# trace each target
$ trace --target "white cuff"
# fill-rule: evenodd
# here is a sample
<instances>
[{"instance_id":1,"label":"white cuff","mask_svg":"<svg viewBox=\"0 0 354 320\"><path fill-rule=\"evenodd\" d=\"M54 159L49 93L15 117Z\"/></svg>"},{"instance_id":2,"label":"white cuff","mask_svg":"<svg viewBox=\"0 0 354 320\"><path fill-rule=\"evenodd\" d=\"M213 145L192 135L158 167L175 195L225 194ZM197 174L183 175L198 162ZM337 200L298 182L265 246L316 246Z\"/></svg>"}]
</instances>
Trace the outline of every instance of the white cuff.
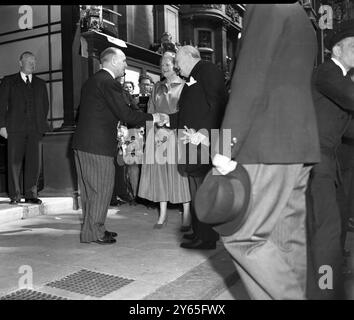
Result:
<instances>
[{"instance_id":1,"label":"white cuff","mask_svg":"<svg viewBox=\"0 0 354 320\"><path fill-rule=\"evenodd\" d=\"M159 115L154 113L153 115L152 113L153 118L153 122L154 124L158 122L159 122L160 118Z\"/></svg>"},{"instance_id":2,"label":"white cuff","mask_svg":"<svg viewBox=\"0 0 354 320\"><path fill-rule=\"evenodd\" d=\"M216 154L213 159L212 162L213 164L219 172L223 175L225 175L234 170L235 170L236 166L237 166L237 162L232 160L229 158L225 156L220 154Z\"/></svg>"}]
</instances>

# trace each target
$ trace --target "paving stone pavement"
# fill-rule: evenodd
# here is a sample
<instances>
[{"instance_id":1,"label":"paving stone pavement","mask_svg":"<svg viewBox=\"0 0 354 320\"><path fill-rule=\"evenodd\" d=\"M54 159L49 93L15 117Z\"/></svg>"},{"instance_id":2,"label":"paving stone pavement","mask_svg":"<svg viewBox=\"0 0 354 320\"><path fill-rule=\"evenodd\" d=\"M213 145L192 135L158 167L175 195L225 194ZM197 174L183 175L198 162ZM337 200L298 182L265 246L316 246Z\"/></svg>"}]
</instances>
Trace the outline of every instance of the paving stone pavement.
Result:
<instances>
[{"instance_id":1,"label":"paving stone pavement","mask_svg":"<svg viewBox=\"0 0 354 320\"><path fill-rule=\"evenodd\" d=\"M156 299L186 299L186 290L175 290L172 295L168 290L163 294L158 290L162 287L166 288L170 282L174 285L190 271L188 281L192 281L188 291L188 299L209 299L226 289L228 284L225 280L235 278L235 271L221 243L219 243L216 250L186 250L179 247L182 235L179 231L181 217L177 209L169 209L169 221L167 226L159 230L152 228L157 219L157 210L148 209L142 205L134 206L125 205L109 209L106 225L108 230L118 232L117 243L112 245L84 244L79 242L81 219L81 210L66 210L62 212L47 213L0 224L0 297L27 286L26 276L33 274L33 290L70 299L139 300L160 292ZM93 271L103 275L108 275L134 280L127 284L102 296L94 296L94 282L100 279L91 279L91 292L72 287L70 292L62 287L49 287L48 283L59 280L83 270ZM199 281L208 274L208 281Z\"/></svg>"},{"instance_id":2,"label":"paving stone pavement","mask_svg":"<svg viewBox=\"0 0 354 320\"><path fill-rule=\"evenodd\" d=\"M118 233L117 243L112 245L80 244L79 239L81 220L81 210L72 210L72 200L61 199L44 199L45 204L40 208L32 205L9 206L6 200L0 198L0 298L29 286L32 278L32 290L43 294L44 299L53 296L77 300L248 300L249 298L223 246L219 242L216 250L186 250L179 247L182 235L179 231L181 219L180 212L176 208L169 209L169 221L167 226L159 230L152 229L158 215L157 210L148 209L142 205L133 206L125 205L109 209L106 226L110 230ZM354 233L348 233L346 248L353 253L346 263L346 285L348 298L354 301ZM88 278L80 278L75 280L71 287L59 286L48 286L48 284L85 272L96 275ZM111 286L110 290L104 290L96 284L108 277L107 287L118 278L127 283L120 287Z\"/></svg>"}]
</instances>

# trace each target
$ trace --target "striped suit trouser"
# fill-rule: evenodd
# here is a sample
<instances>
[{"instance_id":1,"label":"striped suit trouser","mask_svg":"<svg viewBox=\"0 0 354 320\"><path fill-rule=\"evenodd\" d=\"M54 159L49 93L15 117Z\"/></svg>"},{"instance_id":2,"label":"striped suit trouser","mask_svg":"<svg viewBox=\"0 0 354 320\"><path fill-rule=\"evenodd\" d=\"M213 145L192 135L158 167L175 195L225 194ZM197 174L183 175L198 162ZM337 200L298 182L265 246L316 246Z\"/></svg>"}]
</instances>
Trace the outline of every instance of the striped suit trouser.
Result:
<instances>
[{"instance_id":1,"label":"striped suit trouser","mask_svg":"<svg viewBox=\"0 0 354 320\"><path fill-rule=\"evenodd\" d=\"M81 230L80 239L81 242L91 242L103 237L106 230L104 226L113 190L115 171L114 162L114 158L109 156L98 155L77 150L74 150L76 168L78 179L78 185L81 198L83 217L83 222Z\"/></svg>"}]
</instances>

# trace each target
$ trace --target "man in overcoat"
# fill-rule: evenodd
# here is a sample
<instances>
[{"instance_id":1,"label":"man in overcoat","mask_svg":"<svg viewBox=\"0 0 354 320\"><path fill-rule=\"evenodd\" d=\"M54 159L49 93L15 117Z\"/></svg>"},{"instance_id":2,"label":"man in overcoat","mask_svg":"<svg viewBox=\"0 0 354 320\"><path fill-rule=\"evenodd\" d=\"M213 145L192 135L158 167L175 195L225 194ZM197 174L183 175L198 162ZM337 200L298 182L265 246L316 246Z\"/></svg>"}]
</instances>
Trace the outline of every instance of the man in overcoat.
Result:
<instances>
[{"instance_id":1,"label":"man in overcoat","mask_svg":"<svg viewBox=\"0 0 354 320\"><path fill-rule=\"evenodd\" d=\"M343 262L341 239L341 226L342 222L336 192L340 183L338 165L337 150L341 143L343 136L347 130L351 119L350 111L354 111L354 84L349 77L346 77L348 71L354 67L354 25L346 24L326 39L326 47L332 51L331 59L320 65L315 71L313 77L313 95L318 124L321 150L321 162L314 166L310 177L308 195L308 222L309 228L308 232L310 248L309 252L308 295L309 299L344 299L344 293L342 272ZM331 283L327 286L323 284L323 278L329 275Z\"/></svg>"},{"instance_id":2,"label":"man in overcoat","mask_svg":"<svg viewBox=\"0 0 354 320\"><path fill-rule=\"evenodd\" d=\"M20 72L5 77L1 83L0 88L0 134L8 140L8 191L10 199L10 204L17 205L21 200L21 192L20 175L24 158L24 191L25 203L41 204L42 202L38 197L38 188L37 186L40 174L41 162L41 153L42 139L45 132L49 130L47 119L49 105L47 89L45 81L34 75L36 67L36 56L31 52L27 51L22 53L19 60L20 68Z\"/></svg>"},{"instance_id":3,"label":"man in overcoat","mask_svg":"<svg viewBox=\"0 0 354 320\"><path fill-rule=\"evenodd\" d=\"M239 162L246 168L251 181L251 196L246 221L232 233L222 236L225 248L230 254L250 297L254 299L305 299L306 277L305 193L311 165L320 161L318 132L310 85L311 76L317 51L316 35L311 23L301 5L295 4L247 5L245 14L239 55L232 81L230 97L227 104L221 130L231 130L231 151L224 149L214 156L213 163L218 171L223 174L229 174Z\"/></svg>"},{"instance_id":4,"label":"man in overcoat","mask_svg":"<svg viewBox=\"0 0 354 320\"><path fill-rule=\"evenodd\" d=\"M122 85L115 79L124 75L127 64L125 55L120 49L109 47L101 53L100 58L103 68L86 81L81 90L80 109L78 124L73 137L73 147L75 154L75 160L81 198L83 214L83 223L80 238L81 242L86 243L95 242L99 244L114 244L118 233L106 230L105 221L113 190L115 173L114 158L116 154L117 144L117 122L121 121L133 125L144 125L146 121L158 122L160 118L158 114L151 115L131 109L124 98Z\"/></svg>"},{"instance_id":5,"label":"man in overcoat","mask_svg":"<svg viewBox=\"0 0 354 320\"><path fill-rule=\"evenodd\" d=\"M227 101L227 92L222 71L213 63L201 60L199 51L193 47L188 45L180 48L177 53L176 58L176 63L180 73L184 77L188 80L183 87L178 104L179 108L179 112L169 115L171 127L196 132L203 130L205 136L209 139L212 129L219 130ZM181 242L181 247L187 249L202 249L207 250L216 248L216 242L219 238L218 234L213 230L211 226L200 221L196 215L194 204L195 195L209 169L211 168L211 162L209 150L209 142L194 144L195 148L191 147L188 141L185 151L185 157L181 157L178 167L179 171L183 174L187 174L191 193L191 213L193 234L185 234L184 238L191 241ZM207 154L206 158L203 158L202 154Z\"/></svg>"}]
</instances>

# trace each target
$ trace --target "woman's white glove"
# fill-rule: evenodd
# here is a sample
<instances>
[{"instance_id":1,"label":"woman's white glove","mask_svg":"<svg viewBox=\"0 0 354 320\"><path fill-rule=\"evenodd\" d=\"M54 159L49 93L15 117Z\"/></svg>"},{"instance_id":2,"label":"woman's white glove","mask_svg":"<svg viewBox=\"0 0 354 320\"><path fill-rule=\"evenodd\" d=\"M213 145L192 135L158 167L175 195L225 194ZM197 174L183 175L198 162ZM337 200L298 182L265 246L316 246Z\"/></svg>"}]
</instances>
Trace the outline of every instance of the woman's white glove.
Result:
<instances>
[{"instance_id":1,"label":"woman's white glove","mask_svg":"<svg viewBox=\"0 0 354 320\"><path fill-rule=\"evenodd\" d=\"M184 126L185 130L182 131L184 135L184 136L179 139L183 141L183 145L184 144L190 143L195 145L199 145L200 143L208 147L209 145L209 140L207 136L205 136L199 132L196 132L193 128L189 128L186 126Z\"/></svg>"}]
</instances>

